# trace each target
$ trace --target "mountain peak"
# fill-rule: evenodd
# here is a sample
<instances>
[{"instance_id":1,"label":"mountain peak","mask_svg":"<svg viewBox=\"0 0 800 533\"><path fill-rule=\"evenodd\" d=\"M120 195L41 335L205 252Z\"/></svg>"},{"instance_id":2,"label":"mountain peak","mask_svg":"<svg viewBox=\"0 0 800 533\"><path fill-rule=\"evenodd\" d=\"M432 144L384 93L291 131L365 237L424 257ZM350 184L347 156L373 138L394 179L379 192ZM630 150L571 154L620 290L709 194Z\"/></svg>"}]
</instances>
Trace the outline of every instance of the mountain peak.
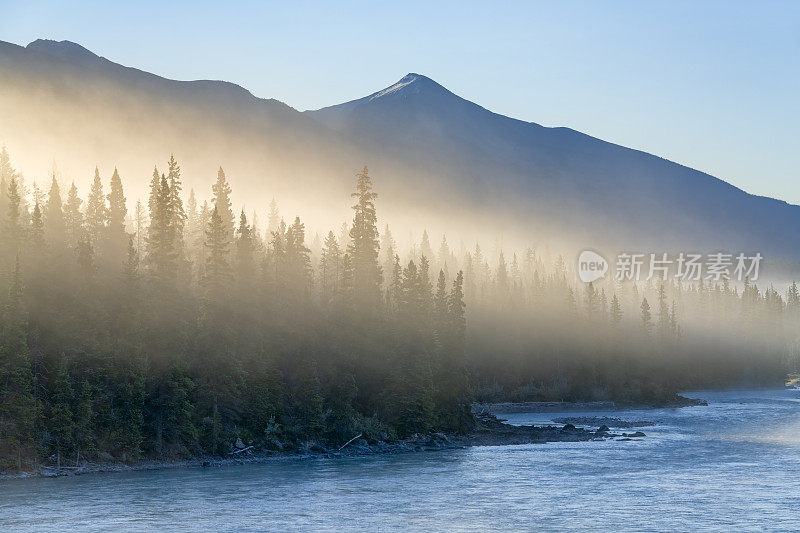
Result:
<instances>
[{"instance_id":1,"label":"mountain peak","mask_svg":"<svg viewBox=\"0 0 800 533\"><path fill-rule=\"evenodd\" d=\"M408 73L396 83L367 97L370 102L380 98L389 97L405 97L412 94L418 94L431 91L442 92L448 92L445 88L426 76L415 73Z\"/></svg>"},{"instance_id":2,"label":"mountain peak","mask_svg":"<svg viewBox=\"0 0 800 533\"><path fill-rule=\"evenodd\" d=\"M74 42L66 40L58 41L47 39L38 39L25 46L29 50L40 52L64 60L75 62L97 61L100 57L84 47Z\"/></svg>"}]
</instances>

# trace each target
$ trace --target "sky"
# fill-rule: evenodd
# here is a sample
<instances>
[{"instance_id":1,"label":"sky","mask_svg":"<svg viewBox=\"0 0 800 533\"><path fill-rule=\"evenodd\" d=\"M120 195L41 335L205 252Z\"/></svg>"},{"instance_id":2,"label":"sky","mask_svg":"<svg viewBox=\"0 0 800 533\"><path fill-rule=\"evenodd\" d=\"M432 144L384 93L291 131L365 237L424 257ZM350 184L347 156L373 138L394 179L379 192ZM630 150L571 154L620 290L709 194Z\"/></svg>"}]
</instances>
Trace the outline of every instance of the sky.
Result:
<instances>
[{"instance_id":1,"label":"sky","mask_svg":"<svg viewBox=\"0 0 800 533\"><path fill-rule=\"evenodd\" d=\"M394 83L409 71L426 75L461 96L498 113L548 126L566 126L617 144L640 149L715 175L749 192L800 203L800 1L660 1L466 2L357 2L341 0L328 2L154 2L0 1L0 39L22 45L38 38L74 41L111 60L174 79L220 79L237 83L261 98L276 98L300 110L314 109L362 97Z\"/></svg>"}]
</instances>

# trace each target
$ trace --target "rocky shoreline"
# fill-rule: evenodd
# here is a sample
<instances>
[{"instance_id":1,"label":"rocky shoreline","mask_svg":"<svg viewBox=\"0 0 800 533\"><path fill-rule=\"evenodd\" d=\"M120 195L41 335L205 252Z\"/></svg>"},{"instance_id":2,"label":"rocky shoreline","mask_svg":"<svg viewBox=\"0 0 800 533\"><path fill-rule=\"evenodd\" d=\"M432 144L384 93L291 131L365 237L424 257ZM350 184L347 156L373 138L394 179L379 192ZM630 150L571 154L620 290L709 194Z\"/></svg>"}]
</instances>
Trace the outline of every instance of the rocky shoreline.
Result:
<instances>
[{"instance_id":1,"label":"rocky shoreline","mask_svg":"<svg viewBox=\"0 0 800 533\"><path fill-rule=\"evenodd\" d=\"M110 461L100 462L88 462L79 467L63 467L59 469L44 465L35 471L7 474L0 474L0 480L5 479L33 477L54 477L106 472L137 471L195 467L217 467L229 465L262 463L278 460L345 457L461 449L473 446L492 446L555 442L576 442L596 440L629 440L638 439L646 435L641 432L614 434L607 424L601 424L595 429L578 428L570 422L560 426L516 426L508 424L486 412L477 412L475 428L463 434L452 434L436 433L429 435L415 435L409 438L391 442L369 442L363 438L356 438L340 447L329 447L313 442L291 451L273 452L256 451L251 448L238 450L227 457L200 457L171 460L143 460L132 463Z\"/></svg>"}]
</instances>

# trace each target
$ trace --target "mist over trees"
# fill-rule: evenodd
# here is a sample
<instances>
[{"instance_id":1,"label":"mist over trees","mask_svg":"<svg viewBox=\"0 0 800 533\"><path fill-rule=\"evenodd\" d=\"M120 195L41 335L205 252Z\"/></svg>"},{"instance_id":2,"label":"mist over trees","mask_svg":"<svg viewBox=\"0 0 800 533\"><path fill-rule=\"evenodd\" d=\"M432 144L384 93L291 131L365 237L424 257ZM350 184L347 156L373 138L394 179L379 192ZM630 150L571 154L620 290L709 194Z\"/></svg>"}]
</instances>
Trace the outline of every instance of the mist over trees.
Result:
<instances>
[{"instance_id":1,"label":"mist over trees","mask_svg":"<svg viewBox=\"0 0 800 533\"><path fill-rule=\"evenodd\" d=\"M48 178L46 191L27 186L4 148L0 154L0 272L2 284L0 338L0 460L3 468L24 468L39 462L74 464L89 459L131 460L230 453L238 439L263 451L311 446L316 442L341 444L360 433L370 440L386 440L435 431L461 431L470 428L472 399L668 401L683 387L733 384L745 378L770 382L795 369L794 342L800 299L794 283L783 297L772 286L762 292L748 281L741 292L725 283L689 285L659 278L639 284L607 280L577 285L563 257L530 248L518 253L464 246L456 253L446 238L432 240L428 232L402 251L387 224L379 231L377 195L366 167L355 175L351 220L311 238L301 216L282 218L277 200L255 211L267 215L264 228L243 209L234 209L231 184L222 167L208 195L183 190L181 168L174 158L152 172L148 199L134 201L125 197L125 178L116 169L106 180L96 168L84 200L75 186Z\"/></svg>"}]
</instances>

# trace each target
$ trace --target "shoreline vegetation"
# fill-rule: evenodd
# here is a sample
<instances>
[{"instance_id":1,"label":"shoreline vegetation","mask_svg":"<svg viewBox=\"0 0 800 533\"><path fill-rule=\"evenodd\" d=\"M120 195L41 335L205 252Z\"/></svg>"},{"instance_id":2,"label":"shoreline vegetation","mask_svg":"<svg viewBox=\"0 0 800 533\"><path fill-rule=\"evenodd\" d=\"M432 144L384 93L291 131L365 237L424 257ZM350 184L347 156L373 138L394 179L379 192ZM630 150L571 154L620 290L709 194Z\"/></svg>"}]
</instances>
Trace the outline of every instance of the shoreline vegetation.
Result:
<instances>
[{"instance_id":1,"label":"shoreline vegetation","mask_svg":"<svg viewBox=\"0 0 800 533\"><path fill-rule=\"evenodd\" d=\"M207 201L184 191L181 167L171 156L163 172L153 169L148 198L129 203L117 168L105 184L97 167L86 197L54 175L46 177L47 191L15 169L5 148L0 151L0 317L0 474L91 463L141 464L303 449L311 443L326 454L361 434L366 442L415 447L414 436L444 434L451 443L480 430L483 422L471 412L472 403L507 401L612 401L619 405L670 405L679 391L721 387L746 380L754 385L782 382L787 372L797 371L796 331L800 308L800 293L794 283L784 298L772 286L763 291L749 281L740 291L726 280L702 280L696 285L665 277L626 282L609 277L586 284L578 283L571 261L543 244L513 253L498 237L492 247L451 245L443 235L436 251L426 230L397 244L387 223L378 231L378 196L366 166L356 174L353 194L330 202L352 210L342 225L313 234L298 215L284 221L274 200L266 211L266 225L234 206L233 188L220 167ZM521 436L496 428L501 436L474 437L495 442L563 437L562 433ZM358 438L342 450L358 447Z\"/></svg>"},{"instance_id":2,"label":"shoreline vegetation","mask_svg":"<svg viewBox=\"0 0 800 533\"><path fill-rule=\"evenodd\" d=\"M553 410L607 410L607 402L529 402L523 403L474 404L475 423L470 430L462 433L437 432L425 435L417 434L391 441L367 440L361 433L340 446L332 446L313 441L306 442L296 447L285 448L281 445L271 450L257 450L238 441L233 451L223 456L204 456L167 460L144 459L127 463L110 459L99 461L88 461L79 466L63 466L39 465L37 469L0 475L0 481L12 479L61 477L102 473L159 470L179 468L205 468L264 463L282 460L305 459L329 459L362 456L425 452L467 448L474 446L496 446L608 440L630 441L643 439L647 435L638 428L654 425L648 421L627 422L617 418L599 417L564 418L556 420L556 424L541 426L527 425L513 426L492 413L531 412L547 412ZM664 407L682 407L708 404L700 399ZM621 411L634 407L616 407ZM658 408L651 405L640 408Z\"/></svg>"}]
</instances>

